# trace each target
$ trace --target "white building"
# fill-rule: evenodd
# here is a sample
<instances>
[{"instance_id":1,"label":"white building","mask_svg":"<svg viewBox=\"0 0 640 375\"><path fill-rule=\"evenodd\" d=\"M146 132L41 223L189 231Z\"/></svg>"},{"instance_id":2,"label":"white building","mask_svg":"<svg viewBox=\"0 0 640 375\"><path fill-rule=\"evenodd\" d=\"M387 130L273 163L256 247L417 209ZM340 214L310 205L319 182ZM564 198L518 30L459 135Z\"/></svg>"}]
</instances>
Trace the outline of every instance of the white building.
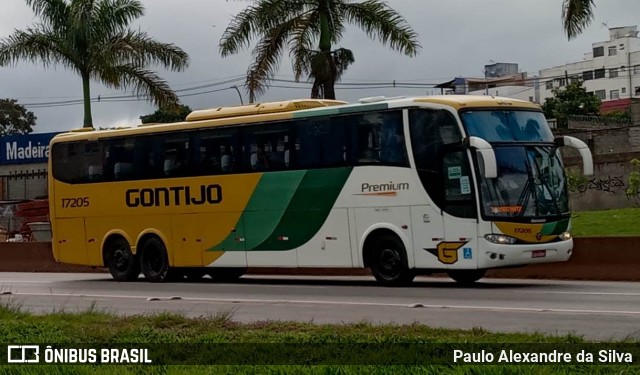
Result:
<instances>
[{"instance_id":1,"label":"white building","mask_svg":"<svg viewBox=\"0 0 640 375\"><path fill-rule=\"evenodd\" d=\"M592 92L603 101L640 97L640 41L638 34L637 26L609 28L610 37L608 41L593 43L591 52L586 53L582 61L575 62L540 70L540 103L544 103L545 98L553 96L552 89L565 86L573 79L581 79L588 92Z\"/></svg>"}]
</instances>

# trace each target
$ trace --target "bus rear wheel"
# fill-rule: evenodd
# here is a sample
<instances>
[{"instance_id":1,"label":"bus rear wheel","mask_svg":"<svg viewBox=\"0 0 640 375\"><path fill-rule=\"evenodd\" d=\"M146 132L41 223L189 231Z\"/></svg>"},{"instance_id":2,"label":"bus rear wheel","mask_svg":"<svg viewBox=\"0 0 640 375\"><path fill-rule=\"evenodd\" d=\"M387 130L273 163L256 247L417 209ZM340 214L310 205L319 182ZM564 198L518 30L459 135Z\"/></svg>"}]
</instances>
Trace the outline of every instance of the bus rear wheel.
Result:
<instances>
[{"instance_id":1,"label":"bus rear wheel","mask_svg":"<svg viewBox=\"0 0 640 375\"><path fill-rule=\"evenodd\" d=\"M160 282L172 280L173 273L170 267L168 256L164 243L158 237L152 237L145 241L142 246L140 260L142 271L147 281L154 282Z\"/></svg>"},{"instance_id":2,"label":"bus rear wheel","mask_svg":"<svg viewBox=\"0 0 640 375\"><path fill-rule=\"evenodd\" d=\"M483 269L474 269L472 270L453 270L447 271L447 275L451 278L458 283L462 285L471 285L486 275L487 270Z\"/></svg>"},{"instance_id":3,"label":"bus rear wheel","mask_svg":"<svg viewBox=\"0 0 640 375\"><path fill-rule=\"evenodd\" d=\"M137 257L132 253L128 242L123 238L118 238L109 242L105 251L107 267L108 267L110 273L115 281L133 281L137 279L141 271L141 267Z\"/></svg>"},{"instance_id":4,"label":"bus rear wheel","mask_svg":"<svg viewBox=\"0 0 640 375\"><path fill-rule=\"evenodd\" d=\"M237 280L241 277L246 273L247 269L242 267L238 268L211 268L211 271L208 272L209 276L215 281L220 282L228 282Z\"/></svg>"},{"instance_id":5,"label":"bus rear wheel","mask_svg":"<svg viewBox=\"0 0 640 375\"><path fill-rule=\"evenodd\" d=\"M380 284L384 286L403 286L411 283L415 277L415 273L408 268L408 264L406 252L404 245L400 239L394 236L384 235L377 239L372 250L372 258L370 264L373 275Z\"/></svg>"}]
</instances>

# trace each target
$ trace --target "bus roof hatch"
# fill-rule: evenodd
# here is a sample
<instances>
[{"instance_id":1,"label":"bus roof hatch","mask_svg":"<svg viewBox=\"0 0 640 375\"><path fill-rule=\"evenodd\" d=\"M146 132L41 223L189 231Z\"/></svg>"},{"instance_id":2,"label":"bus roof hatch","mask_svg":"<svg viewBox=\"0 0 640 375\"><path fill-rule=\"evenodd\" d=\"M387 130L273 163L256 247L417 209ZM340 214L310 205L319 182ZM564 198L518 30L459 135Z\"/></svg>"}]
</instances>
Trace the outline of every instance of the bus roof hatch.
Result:
<instances>
[{"instance_id":1,"label":"bus roof hatch","mask_svg":"<svg viewBox=\"0 0 640 375\"><path fill-rule=\"evenodd\" d=\"M203 110L195 111L188 115L186 120L190 122L235 117L273 113L290 112L307 109L348 104L347 102L335 100L313 99L301 99L297 100L292 100L277 102L272 102L230 107L221 107L214 109Z\"/></svg>"}]
</instances>

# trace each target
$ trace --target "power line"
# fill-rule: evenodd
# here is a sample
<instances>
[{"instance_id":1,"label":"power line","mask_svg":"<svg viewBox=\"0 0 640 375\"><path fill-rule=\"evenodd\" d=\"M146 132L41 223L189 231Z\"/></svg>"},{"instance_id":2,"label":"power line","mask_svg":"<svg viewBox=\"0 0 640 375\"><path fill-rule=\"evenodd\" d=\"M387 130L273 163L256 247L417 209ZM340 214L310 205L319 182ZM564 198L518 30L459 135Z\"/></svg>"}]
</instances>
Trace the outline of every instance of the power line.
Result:
<instances>
[{"instance_id":1,"label":"power line","mask_svg":"<svg viewBox=\"0 0 640 375\"><path fill-rule=\"evenodd\" d=\"M401 88L406 89L431 89L443 82L429 82L425 79L420 82L416 80L405 80L401 81L393 80L372 80L368 82L360 82L340 81L335 83L336 87L342 90L375 89ZM178 94L183 93L178 97L188 97L224 91L231 88L223 88L190 93L189 92L232 84L244 80L245 75L235 75L226 77L221 81L173 90ZM568 78L584 78L580 75L589 70L567 70L561 74L552 76L541 77L537 76L524 78L516 81L527 85L522 90L511 94L511 95L527 91L530 88L539 88L547 83ZM127 95L109 95L92 98L90 102L146 101L149 97L133 94ZM34 108L45 108L78 105L84 103L83 99L66 100L28 103L22 105ZM267 84L268 87L288 89L311 89L308 83L295 81L291 79L273 78L268 81L308 86L272 85ZM617 66L604 66L595 70L621 69ZM629 76L624 74L610 79L625 79ZM635 66L624 67L631 73L631 69L635 70ZM492 82L494 84L507 83L503 82ZM492 83L487 82L483 85L487 86ZM478 86L482 86L483 82L479 82ZM209 81L196 81L195 83ZM526 83L533 83L531 86Z\"/></svg>"}]
</instances>

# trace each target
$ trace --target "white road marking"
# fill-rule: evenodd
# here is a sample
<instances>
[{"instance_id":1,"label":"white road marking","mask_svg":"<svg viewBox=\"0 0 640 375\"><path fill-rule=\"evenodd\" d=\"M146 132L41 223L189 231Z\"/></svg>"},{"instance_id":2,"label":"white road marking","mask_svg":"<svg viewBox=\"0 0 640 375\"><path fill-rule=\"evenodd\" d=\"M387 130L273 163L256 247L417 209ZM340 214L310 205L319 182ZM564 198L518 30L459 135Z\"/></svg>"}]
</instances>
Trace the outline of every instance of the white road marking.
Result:
<instances>
[{"instance_id":1,"label":"white road marking","mask_svg":"<svg viewBox=\"0 0 640 375\"><path fill-rule=\"evenodd\" d=\"M258 299L224 298L186 297L181 300L186 301L217 303L231 303L274 304L310 305L331 305L354 306L397 307L410 308L408 303L391 303L369 302L343 301L299 300L277 299ZM523 312L556 313L590 314L609 315L640 315L640 311L579 309L545 308L512 307L496 306L445 305L439 305L421 304L423 308L430 309L473 310L508 312ZM127 299L143 299L147 300L151 299L160 298L167 300L173 297L142 296L98 294L79 294L57 293L15 293L11 296L69 297L72 298L104 298Z\"/></svg>"},{"instance_id":2,"label":"white road marking","mask_svg":"<svg viewBox=\"0 0 640 375\"><path fill-rule=\"evenodd\" d=\"M577 291L545 291L529 290L516 289L512 290L503 290L503 292L514 293L539 294L575 295L611 296L619 296L640 297L640 292L603 292L593 291L589 292ZM58 284L62 282L78 281L82 282L87 281L92 281L101 280L92 278L83 280L51 280L47 281L25 280L0 280L0 290L4 290L12 287L12 285L29 284ZM232 284L241 287L249 287L254 288L258 287L267 288L277 288L298 289L302 288L309 289L324 289L333 287L334 286L311 285L296 285L294 284L280 285L241 284ZM349 288L353 287L355 288L360 287L357 285L345 285L344 287ZM483 289L464 289L471 290L482 293ZM203 283L202 285L222 285L220 284L211 284ZM429 290L429 287L425 287L424 290ZM179 283L176 285L184 285Z\"/></svg>"},{"instance_id":3,"label":"white road marking","mask_svg":"<svg viewBox=\"0 0 640 375\"><path fill-rule=\"evenodd\" d=\"M640 296L640 293L626 292L590 292L568 291L523 291L524 293L533 294L558 294L581 295L601 295L622 296Z\"/></svg>"}]
</instances>

